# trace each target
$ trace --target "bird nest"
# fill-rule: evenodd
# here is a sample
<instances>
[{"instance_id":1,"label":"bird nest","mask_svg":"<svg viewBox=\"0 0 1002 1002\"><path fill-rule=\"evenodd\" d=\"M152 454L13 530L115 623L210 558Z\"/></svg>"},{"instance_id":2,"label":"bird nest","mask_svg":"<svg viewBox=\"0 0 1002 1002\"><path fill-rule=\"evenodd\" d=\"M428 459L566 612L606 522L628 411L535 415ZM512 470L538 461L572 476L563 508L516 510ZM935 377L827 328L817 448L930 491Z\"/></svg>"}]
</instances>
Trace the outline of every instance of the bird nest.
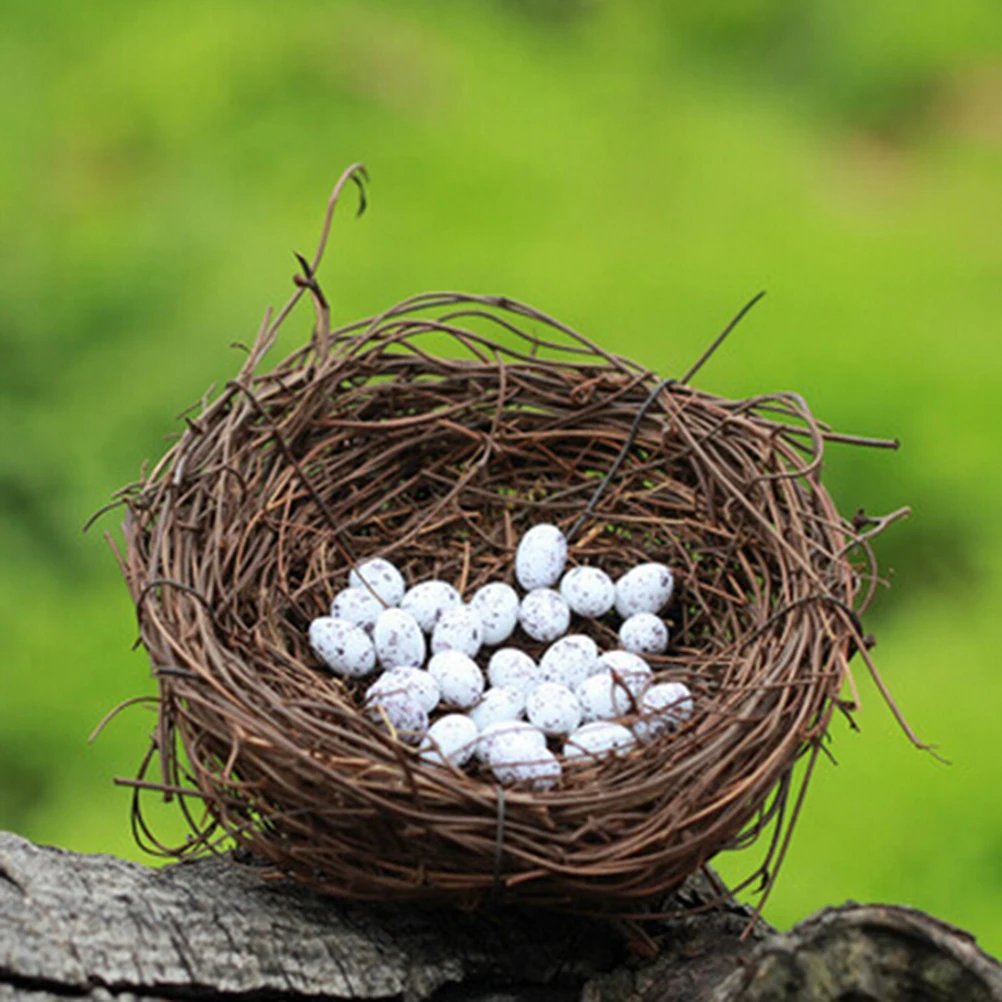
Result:
<instances>
[{"instance_id":1,"label":"bird nest","mask_svg":"<svg viewBox=\"0 0 1002 1002\"><path fill-rule=\"evenodd\" d=\"M468 908L488 897L585 912L638 913L721 850L770 834L756 877L770 874L782 856L803 788L792 780L797 760L816 757L834 711L852 707L840 697L854 653L867 654L858 615L871 596L876 574L868 540L887 520L843 519L819 479L823 444L835 436L791 393L730 401L657 376L524 305L498 297L443 294L417 296L375 317L330 331L326 301L314 276L337 197L350 171L334 191L317 255L298 278L299 292L277 318L265 323L239 375L195 417L153 470L121 493L128 510L121 560L158 685L158 725L135 788L157 790L181 804L192 833L176 855L235 842L317 889L353 899L440 901ZM465 597L489 580L511 580L514 548L524 530L545 520L570 537L569 563L597 565L614 577L641 561L661 561L675 570L676 595L666 613L674 637L669 653L650 658L657 678L683 682L692 692L694 713L685 724L620 756L567 763L559 784L547 791L500 785L486 768L433 765L361 707L366 680L338 678L326 671L308 644L308 630L362 558L391 558L411 584L434 577L453 582ZM318 325L310 342L266 374L255 371L292 305L305 294L315 301ZM581 623L603 649L616 646L615 625L601 619ZM133 818L139 836L159 846L143 819L138 792ZM515 641L535 656L542 646L523 636Z\"/></svg>"}]
</instances>

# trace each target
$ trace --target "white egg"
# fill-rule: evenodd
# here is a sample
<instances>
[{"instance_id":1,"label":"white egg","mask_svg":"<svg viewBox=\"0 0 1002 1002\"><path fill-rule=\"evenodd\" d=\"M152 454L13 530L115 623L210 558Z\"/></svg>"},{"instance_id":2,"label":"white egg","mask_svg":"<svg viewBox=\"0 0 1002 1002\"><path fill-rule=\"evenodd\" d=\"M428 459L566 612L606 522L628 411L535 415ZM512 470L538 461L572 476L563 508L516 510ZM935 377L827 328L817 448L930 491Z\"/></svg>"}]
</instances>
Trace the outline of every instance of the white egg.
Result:
<instances>
[{"instance_id":1,"label":"white egg","mask_svg":"<svg viewBox=\"0 0 1002 1002\"><path fill-rule=\"evenodd\" d=\"M527 591L538 588L554 585L559 579L563 571L567 555L567 541L560 529L551 524L543 523L530 528L522 537L517 548L515 558L515 571L518 581Z\"/></svg>"},{"instance_id":2,"label":"white egg","mask_svg":"<svg viewBox=\"0 0 1002 1002\"><path fill-rule=\"evenodd\" d=\"M515 589L503 582L491 582L478 589L472 597L469 604L479 615L483 626L483 643L492 646L499 644L508 639L516 627L518 619L519 599Z\"/></svg>"},{"instance_id":3,"label":"white egg","mask_svg":"<svg viewBox=\"0 0 1002 1002\"><path fill-rule=\"evenodd\" d=\"M402 574L391 562L383 558L373 558L362 562L349 572L349 586L363 588L376 594L389 606L398 606L405 592L406 586Z\"/></svg>"},{"instance_id":4,"label":"white egg","mask_svg":"<svg viewBox=\"0 0 1002 1002\"><path fill-rule=\"evenodd\" d=\"M364 588L351 587L340 590L331 602L330 615L350 622L362 628L371 636L377 619L385 607L371 592Z\"/></svg>"},{"instance_id":5,"label":"white egg","mask_svg":"<svg viewBox=\"0 0 1002 1002\"><path fill-rule=\"evenodd\" d=\"M539 669L534 660L526 653L519 648L507 647L495 651L488 662L487 671L488 678L492 686L512 688L525 694L542 680Z\"/></svg>"},{"instance_id":6,"label":"white egg","mask_svg":"<svg viewBox=\"0 0 1002 1002\"><path fill-rule=\"evenodd\" d=\"M471 708L479 702L484 692L485 682L481 668L468 656L459 650L444 650L433 655L429 661L427 670L438 682L443 703L463 709Z\"/></svg>"},{"instance_id":7,"label":"white egg","mask_svg":"<svg viewBox=\"0 0 1002 1002\"><path fill-rule=\"evenodd\" d=\"M566 759L571 760L581 758L601 758L628 750L636 745L637 738L628 728L620 724L602 720L585 724L574 731L567 738L563 747L563 753Z\"/></svg>"},{"instance_id":8,"label":"white egg","mask_svg":"<svg viewBox=\"0 0 1002 1002\"><path fill-rule=\"evenodd\" d=\"M377 620L373 635L377 658L384 668L405 667L419 667L423 664L426 654L426 642L419 625L412 615L398 608L384 609Z\"/></svg>"},{"instance_id":9,"label":"white egg","mask_svg":"<svg viewBox=\"0 0 1002 1002\"><path fill-rule=\"evenodd\" d=\"M460 593L449 583L439 580L428 580L415 585L404 594L400 602L400 607L412 615L426 634L430 634L444 612L462 604Z\"/></svg>"},{"instance_id":10,"label":"white egg","mask_svg":"<svg viewBox=\"0 0 1002 1002\"><path fill-rule=\"evenodd\" d=\"M430 713L439 703L441 696L439 685L435 679L427 670L411 667L396 667L384 673L370 686L365 695L366 701L397 691L406 691L412 693L426 712Z\"/></svg>"},{"instance_id":11,"label":"white egg","mask_svg":"<svg viewBox=\"0 0 1002 1002\"><path fill-rule=\"evenodd\" d=\"M490 761L492 771L499 782L526 785L537 792L553 788L559 781L561 774L561 766L555 755L547 748L533 748L513 739L496 745Z\"/></svg>"},{"instance_id":12,"label":"white egg","mask_svg":"<svg viewBox=\"0 0 1002 1002\"><path fill-rule=\"evenodd\" d=\"M581 723L582 708L576 696L568 687L554 682L542 682L527 695L526 702L526 714L530 723L537 727L545 734L551 736L568 734Z\"/></svg>"},{"instance_id":13,"label":"white egg","mask_svg":"<svg viewBox=\"0 0 1002 1002\"><path fill-rule=\"evenodd\" d=\"M556 682L573 689L596 670L599 654L597 646L591 638L583 634L568 634L550 645L540 659L539 668L540 675L543 681Z\"/></svg>"},{"instance_id":14,"label":"white egg","mask_svg":"<svg viewBox=\"0 0 1002 1002\"><path fill-rule=\"evenodd\" d=\"M605 669L591 676L578 685L574 691L582 710L582 719L586 722L611 720L630 711L631 705L628 694L622 684L617 681L610 670Z\"/></svg>"},{"instance_id":15,"label":"white egg","mask_svg":"<svg viewBox=\"0 0 1002 1002\"><path fill-rule=\"evenodd\" d=\"M673 576L671 570L663 564L652 562L638 565L625 573L617 582L615 588L615 603L618 614L625 619L639 612L657 613L669 602L673 589Z\"/></svg>"},{"instance_id":16,"label":"white egg","mask_svg":"<svg viewBox=\"0 0 1002 1002\"><path fill-rule=\"evenodd\" d=\"M485 692L480 702L469 710L468 715L481 731L492 723L520 718L524 710L526 699L525 693L513 688L501 687L494 687Z\"/></svg>"},{"instance_id":17,"label":"white egg","mask_svg":"<svg viewBox=\"0 0 1002 1002\"><path fill-rule=\"evenodd\" d=\"M524 742L537 751L546 749L546 736L537 728L523 720L501 721L485 726L480 734L475 755L481 761L489 763L495 747L500 742L507 742L512 734L523 735L518 740Z\"/></svg>"},{"instance_id":18,"label":"white egg","mask_svg":"<svg viewBox=\"0 0 1002 1002\"><path fill-rule=\"evenodd\" d=\"M348 677L361 677L371 673L376 667L376 652L371 639L364 629L346 620L332 617L319 617L311 622L309 629L309 641L312 648L330 669L337 674Z\"/></svg>"},{"instance_id":19,"label":"white egg","mask_svg":"<svg viewBox=\"0 0 1002 1002\"><path fill-rule=\"evenodd\" d=\"M440 618L432 633L430 646L433 654L449 650L460 651L472 658L479 652L483 639L483 627L478 613L467 605L461 605L445 611Z\"/></svg>"},{"instance_id":20,"label":"white egg","mask_svg":"<svg viewBox=\"0 0 1002 1002\"><path fill-rule=\"evenodd\" d=\"M421 704L417 695L411 690L402 690L398 689L378 696L366 704L365 710L370 719L384 726L388 726L402 740L408 743L417 743L428 728L428 715Z\"/></svg>"},{"instance_id":21,"label":"white egg","mask_svg":"<svg viewBox=\"0 0 1002 1002\"><path fill-rule=\"evenodd\" d=\"M649 742L661 735L670 732L691 718L693 710L693 702L691 693L687 686L679 682L665 682L648 686L640 701L640 716L633 724L633 731L641 741Z\"/></svg>"},{"instance_id":22,"label":"white egg","mask_svg":"<svg viewBox=\"0 0 1002 1002\"><path fill-rule=\"evenodd\" d=\"M669 631L663 620L652 612L639 612L625 619L619 630L619 638L624 649L637 654L661 654L667 649L669 642Z\"/></svg>"},{"instance_id":23,"label":"white egg","mask_svg":"<svg viewBox=\"0 0 1002 1002\"><path fill-rule=\"evenodd\" d=\"M652 680L653 671L644 659L635 653L621 650L605 652L599 658L599 670L607 669L617 675L632 696L638 699L644 687Z\"/></svg>"},{"instance_id":24,"label":"white egg","mask_svg":"<svg viewBox=\"0 0 1002 1002\"><path fill-rule=\"evenodd\" d=\"M615 602L615 585L607 573L599 568L588 566L580 566L568 570L561 579L559 591L572 611L585 618L598 618L604 616L612 609Z\"/></svg>"},{"instance_id":25,"label":"white egg","mask_svg":"<svg viewBox=\"0 0 1002 1002\"><path fill-rule=\"evenodd\" d=\"M541 586L531 591L523 598L519 610L519 620L523 630L532 638L538 641L549 642L555 640L566 632L570 622L570 611L566 603L557 591Z\"/></svg>"},{"instance_id":26,"label":"white egg","mask_svg":"<svg viewBox=\"0 0 1002 1002\"><path fill-rule=\"evenodd\" d=\"M479 734L477 726L467 715L452 713L439 718L429 728L421 743L419 751L422 759L435 764L444 764L445 760L458 767L465 765L472 756L478 741Z\"/></svg>"}]
</instances>

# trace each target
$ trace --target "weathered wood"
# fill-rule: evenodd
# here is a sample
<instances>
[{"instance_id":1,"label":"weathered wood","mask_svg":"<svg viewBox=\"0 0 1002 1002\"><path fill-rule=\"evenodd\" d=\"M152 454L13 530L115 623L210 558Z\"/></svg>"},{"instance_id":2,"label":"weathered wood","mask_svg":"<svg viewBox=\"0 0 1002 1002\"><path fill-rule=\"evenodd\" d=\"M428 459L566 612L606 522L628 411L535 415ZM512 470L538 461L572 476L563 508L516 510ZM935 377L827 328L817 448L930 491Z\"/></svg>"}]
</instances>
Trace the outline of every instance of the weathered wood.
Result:
<instances>
[{"instance_id":1,"label":"weathered wood","mask_svg":"<svg viewBox=\"0 0 1002 1002\"><path fill-rule=\"evenodd\" d=\"M123 1002L151 1002L163 999L400 1000L418 1002L433 995L447 1002L694 1002L936 999L1002 1000L1002 968L962 932L912 910L883 906L849 906L828 910L781 935L760 921L749 930L749 910L730 901L692 912L718 895L708 876L694 876L666 906L691 910L652 929L661 952L653 962L630 953L629 940L609 924L505 909L471 915L405 906L360 906L322 897L288 881L264 881L261 868L221 856L157 870L105 856L85 856L35 845L15 835L0 833L0 1002L53 1002L69 998Z\"/></svg>"}]
</instances>

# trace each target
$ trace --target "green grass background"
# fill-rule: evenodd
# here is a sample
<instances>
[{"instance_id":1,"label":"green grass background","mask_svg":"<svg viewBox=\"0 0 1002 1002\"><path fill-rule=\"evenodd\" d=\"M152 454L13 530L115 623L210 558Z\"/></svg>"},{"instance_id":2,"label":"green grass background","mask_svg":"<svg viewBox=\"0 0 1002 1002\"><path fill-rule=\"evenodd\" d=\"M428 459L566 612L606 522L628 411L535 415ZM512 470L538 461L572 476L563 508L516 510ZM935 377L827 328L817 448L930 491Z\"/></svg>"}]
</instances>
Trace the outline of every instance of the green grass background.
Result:
<instances>
[{"instance_id":1,"label":"green grass background","mask_svg":"<svg viewBox=\"0 0 1002 1002\"><path fill-rule=\"evenodd\" d=\"M292 250L312 251L330 184L347 164L362 159L372 172L371 211L360 221L339 217L321 276L338 321L369 314L413 293L443 287L505 294L528 301L667 375L683 372L740 305L762 287L770 294L700 375L697 385L729 396L795 388L839 430L901 438L898 454L831 448L825 480L845 511L913 506L915 515L880 539L877 553L894 578L866 625L878 634L877 664L909 721L953 763L945 767L909 745L861 668L861 734L834 726L835 767L822 761L766 915L781 927L844 899L909 903L971 929L988 949L1002 953L1002 805L999 764L1002 460L998 410L1002 396L1002 10L995 1L787 0L360 2L99 3L5 0L0 35L0 782L0 826L71 849L137 855L128 830L128 795L110 780L134 772L152 719L140 708L120 716L92 746L87 733L118 700L151 690L129 600L99 529L117 532L116 515L82 537L82 521L162 450L177 413L240 365L230 341L251 339L265 308L291 292ZM308 311L288 323L275 358L308 335ZM745 853L719 859L730 877L752 868Z\"/></svg>"}]
</instances>

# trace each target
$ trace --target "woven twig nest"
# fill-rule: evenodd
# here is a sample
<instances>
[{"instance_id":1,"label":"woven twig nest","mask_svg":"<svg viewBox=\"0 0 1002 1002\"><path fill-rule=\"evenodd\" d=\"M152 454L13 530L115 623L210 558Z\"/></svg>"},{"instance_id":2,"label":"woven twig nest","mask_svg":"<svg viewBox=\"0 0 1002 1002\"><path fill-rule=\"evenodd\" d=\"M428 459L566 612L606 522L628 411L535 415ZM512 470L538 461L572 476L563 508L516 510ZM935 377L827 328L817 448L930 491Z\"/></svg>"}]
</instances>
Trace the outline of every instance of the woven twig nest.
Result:
<instances>
[{"instance_id":1,"label":"woven twig nest","mask_svg":"<svg viewBox=\"0 0 1002 1002\"><path fill-rule=\"evenodd\" d=\"M310 287L320 314L312 342L263 375L254 372L286 312L262 331L241 374L196 416L153 472L127 490L124 567L159 687L159 724L153 741L164 775L137 781L181 799L194 835L179 852L199 850L224 834L313 887L351 898L443 901L468 907L497 894L548 907L628 913L677 884L717 852L773 831L761 874L783 853L795 761L820 746L855 651L865 647L857 615L873 588L874 569L862 520L847 524L818 480L823 443L831 434L793 393L733 401L667 382L525 306L494 297L441 294L416 297L374 318L328 333L324 300L308 267L299 284ZM517 537L540 520L571 530L570 563L597 564L614 577L639 561L661 561L675 570L671 650L651 660L658 677L685 682L694 695L694 715L684 726L621 757L567 764L558 787L545 792L500 787L487 770L434 766L360 710L366 680L342 680L325 671L306 640L310 620L324 614L354 561L377 555L392 558L411 584L433 577L455 582L466 597L487 580L510 580ZM616 646L615 627L600 619L580 624L604 648ZM541 646L522 636L516 642L537 655Z\"/></svg>"}]
</instances>

